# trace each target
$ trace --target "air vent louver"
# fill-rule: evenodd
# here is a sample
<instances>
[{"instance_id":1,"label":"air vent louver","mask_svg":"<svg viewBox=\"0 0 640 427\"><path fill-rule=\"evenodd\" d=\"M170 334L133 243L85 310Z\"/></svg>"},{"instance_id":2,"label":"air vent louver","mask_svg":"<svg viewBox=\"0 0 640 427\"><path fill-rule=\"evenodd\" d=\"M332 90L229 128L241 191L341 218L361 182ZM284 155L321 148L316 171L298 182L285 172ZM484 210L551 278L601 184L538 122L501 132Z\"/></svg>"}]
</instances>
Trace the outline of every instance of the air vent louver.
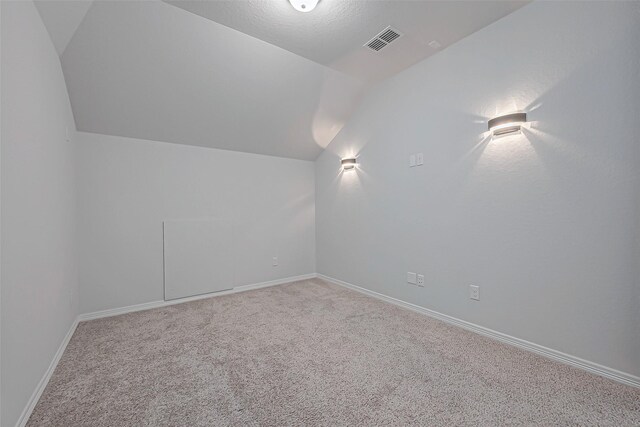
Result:
<instances>
[{"instance_id":1,"label":"air vent louver","mask_svg":"<svg viewBox=\"0 0 640 427\"><path fill-rule=\"evenodd\" d=\"M398 31L389 26L379 33L373 38L367 42L364 46L368 48L377 52L392 42L399 38L402 34Z\"/></svg>"},{"instance_id":2,"label":"air vent louver","mask_svg":"<svg viewBox=\"0 0 640 427\"><path fill-rule=\"evenodd\" d=\"M381 39L386 42L389 43L401 36L398 33L391 29L388 29L378 36L379 39Z\"/></svg>"},{"instance_id":3,"label":"air vent louver","mask_svg":"<svg viewBox=\"0 0 640 427\"><path fill-rule=\"evenodd\" d=\"M381 40L376 38L367 44L368 47L376 51L378 51L387 45L388 44Z\"/></svg>"}]
</instances>

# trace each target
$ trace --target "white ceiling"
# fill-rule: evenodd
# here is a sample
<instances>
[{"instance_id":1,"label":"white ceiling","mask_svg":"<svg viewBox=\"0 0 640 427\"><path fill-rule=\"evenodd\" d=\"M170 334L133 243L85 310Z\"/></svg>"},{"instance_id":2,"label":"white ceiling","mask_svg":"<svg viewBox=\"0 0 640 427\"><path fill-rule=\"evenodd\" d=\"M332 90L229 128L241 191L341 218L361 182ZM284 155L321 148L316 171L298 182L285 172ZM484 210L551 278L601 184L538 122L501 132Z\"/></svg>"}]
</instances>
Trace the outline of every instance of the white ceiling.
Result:
<instances>
[{"instance_id":1,"label":"white ceiling","mask_svg":"<svg viewBox=\"0 0 640 427\"><path fill-rule=\"evenodd\" d=\"M71 1L41 0L36 4L59 53L77 126L81 131L311 160L328 145L353 113L367 85L396 73L437 51L426 44L434 39L442 44L441 49L509 13L526 3L507 1L466 1L436 2L383 0L373 1L322 0L311 13L296 12L286 0L206 1ZM389 24L403 32L403 36L377 54L361 46Z\"/></svg>"},{"instance_id":2,"label":"white ceiling","mask_svg":"<svg viewBox=\"0 0 640 427\"><path fill-rule=\"evenodd\" d=\"M35 4L50 35L58 54L62 55L66 47L92 4L92 0L55 1L37 0Z\"/></svg>"},{"instance_id":3,"label":"white ceiling","mask_svg":"<svg viewBox=\"0 0 640 427\"><path fill-rule=\"evenodd\" d=\"M159 1L129 2L96 1L91 8L62 56L62 64L78 129L83 131L303 159L313 160L334 137L355 108L362 85L352 78L265 42Z\"/></svg>"},{"instance_id":4,"label":"white ceiling","mask_svg":"<svg viewBox=\"0 0 640 427\"><path fill-rule=\"evenodd\" d=\"M293 9L287 0L219 0L215 1L165 0L174 5L216 22L263 40L321 64L351 75L367 83L372 83L396 73L437 52L427 44L436 39L444 48L486 26L525 5L528 1L483 1L473 0L469 1L331 0L321 0L312 12L301 13ZM373 52L362 46L389 25L399 30L405 35L379 52Z\"/></svg>"}]
</instances>

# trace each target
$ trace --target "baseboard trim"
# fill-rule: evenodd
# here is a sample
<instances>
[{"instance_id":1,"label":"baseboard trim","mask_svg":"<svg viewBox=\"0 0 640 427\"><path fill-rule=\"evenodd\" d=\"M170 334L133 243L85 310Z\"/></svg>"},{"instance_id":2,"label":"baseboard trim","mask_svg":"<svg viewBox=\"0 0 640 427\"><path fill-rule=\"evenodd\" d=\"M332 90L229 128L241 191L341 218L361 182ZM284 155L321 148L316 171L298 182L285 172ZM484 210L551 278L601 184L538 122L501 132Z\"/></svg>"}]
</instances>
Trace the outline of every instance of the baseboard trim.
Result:
<instances>
[{"instance_id":1,"label":"baseboard trim","mask_svg":"<svg viewBox=\"0 0 640 427\"><path fill-rule=\"evenodd\" d=\"M413 311L445 322L479 334L560 362L613 380L634 387L640 388L640 377L623 372L518 338L487 328L410 303L331 277L321 274L312 273L248 285L238 286L230 290L169 301L157 301L113 309L81 314L74 321L60 345L46 372L41 379L16 423L16 427L25 427L32 412L46 387L77 327L79 322L172 305L203 299L242 292L304 280L318 278L372 297Z\"/></svg>"},{"instance_id":2,"label":"baseboard trim","mask_svg":"<svg viewBox=\"0 0 640 427\"><path fill-rule=\"evenodd\" d=\"M35 407L47 385L60 360L78 325L78 320L76 317L60 345L51 362L37 386L24 409L17 422L15 427L25 427Z\"/></svg>"},{"instance_id":3,"label":"baseboard trim","mask_svg":"<svg viewBox=\"0 0 640 427\"><path fill-rule=\"evenodd\" d=\"M59 347L47 370L41 379L19 418L15 427L25 427L33 411L49 381L76 329L79 323L84 321L114 316L122 314L140 311L214 297L242 292L304 280L312 279L318 276L314 273L308 274L252 284L238 286L227 291L206 294L168 301L157 301L113 309L105 310L89 313L79 315L74 321Z\"/></svg>"},{"instance_id":4,"label":"baseboard trim","mask_svg":"<svg viewBox=\"0 0 640 427\"><path fill-rule=\"evenodd\" d=\"M640 377L620 371L574 356L496 331L479 325L450 316L367 289L341 280L318 273L317 277L329 282L367 295L378 299L448 323L519 348L538 354L545 357L610 379L634 387L640 388Z\"/></svg>"},{"instance_id":5,"label":"baseboard trim","mask_svg":"<svg viewBox=\"0 0 640 427\"><path fill-rule=\"evenodd\" d=\"M139 304L87 313L81 314L77 317L79 322L115 316L128 313L163 307L204 299L226 295L273 286L289 283L297 281L311 279L317 277L314 272L309 274L295 276L247 285L240 285L228 290L189 297L166 301L162 300Z\"/></svg>"}]
</instances>

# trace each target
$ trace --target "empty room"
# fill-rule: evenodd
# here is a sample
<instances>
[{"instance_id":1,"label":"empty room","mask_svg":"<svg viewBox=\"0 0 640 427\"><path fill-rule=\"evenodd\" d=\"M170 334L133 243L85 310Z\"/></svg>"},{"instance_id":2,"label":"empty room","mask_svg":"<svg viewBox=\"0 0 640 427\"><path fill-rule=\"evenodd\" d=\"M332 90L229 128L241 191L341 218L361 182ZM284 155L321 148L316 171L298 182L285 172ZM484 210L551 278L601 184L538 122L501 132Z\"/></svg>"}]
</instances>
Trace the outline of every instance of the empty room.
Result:
<instances>
[{"instance_id":1,"label":"empty room","mask_svg":"<svg viewBox=\"0 0 640 427\"><path fill-rule=\"evenodd\" d=\"M0 0L1 43L0 242L0 423L2 427L285 426L640 426L640 1L385 0Z\"/></svg>"}]
</instances>

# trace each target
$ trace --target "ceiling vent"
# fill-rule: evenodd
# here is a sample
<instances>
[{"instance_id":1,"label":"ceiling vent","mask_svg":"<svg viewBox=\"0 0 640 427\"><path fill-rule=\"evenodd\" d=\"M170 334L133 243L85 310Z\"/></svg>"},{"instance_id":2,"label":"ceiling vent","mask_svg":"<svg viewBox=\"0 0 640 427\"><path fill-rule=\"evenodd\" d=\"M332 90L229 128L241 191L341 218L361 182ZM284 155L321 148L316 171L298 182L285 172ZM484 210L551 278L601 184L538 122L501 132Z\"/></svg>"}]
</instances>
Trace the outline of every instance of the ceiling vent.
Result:
<instances>
[{"instance_id":1,"label":"ceiling vent","mask_svg":"<svg viewBox=\"0 0 640 427\"><path fill-rule=\"evenodd\" d=\"M402 34L398 31L390 26L388 26L365 44L364 46L374 51L379 51L385 47L389 44L401 37Z\"/></svg>"}]
</instances>

